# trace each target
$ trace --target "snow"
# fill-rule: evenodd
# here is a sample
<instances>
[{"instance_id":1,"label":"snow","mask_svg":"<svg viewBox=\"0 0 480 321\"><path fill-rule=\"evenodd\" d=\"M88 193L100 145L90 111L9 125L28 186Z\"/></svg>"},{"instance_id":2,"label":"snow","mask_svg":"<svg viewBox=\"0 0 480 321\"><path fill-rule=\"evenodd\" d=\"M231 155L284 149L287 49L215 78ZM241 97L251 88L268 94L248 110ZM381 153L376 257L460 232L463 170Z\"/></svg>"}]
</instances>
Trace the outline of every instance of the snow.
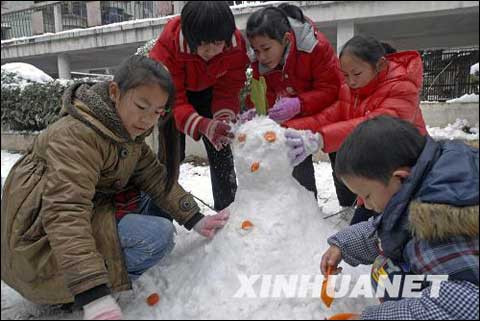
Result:
<instances>
[{"instance_id":1,"label":"snow","mask_svg":"<svg viewBox=\"0 0 480 321\"><path fill-rule=\"evenodd\" d=\"M470 74L473 75L478 74L479 72L479 64L477 61L477 63L471 66L470 69Z\"/></svg>"},{"instance_id":2,"label":"snow","mask_svg":"<svg viewBox=\"0 0 480 321\"><path fill-rule=\"evenodd\" d=\"M18 62L13 63L8 63L1 66L2 71L13 73L18 77L20 83L26 83L30 82L39 83L45 83L53 81L53 78L41 70L34 66L30 64Z\"/></svg>"},{"instance_id":3,"label":"snow","mask_svg":"<svg viewBox=\"0 0 480 321\"><path fill-rule=\"evenodd\" d=\"M448 103L478 103L479 101L479 96L476 94L465 94L459 98L456 98L445 101Z\"/></svg>"},{"instance_id":4,"label":"snow","mask_svg":"<svg viewBox=\"0 0 480 321\"><path fill-rule=\"evenodd\" d=\"M431 127L427 126L427 131L433 138L438 139L446 139L453 140L451 139L474 140L479 140L479 128L477 123L475 126L470 127L470 125L468 121L464 119L457 119L453 124L449 124L444 128L435 127ZM467 133L461 129L469 127L471 133Z\"/></svg>"},{"instance_id":5,"label":"snow","mask_svg":"<svg viewBox=\"0 0 480 321\"><path fill-rule=\"evenodd\" d=\"M17 153L15 154L2 150L1 153L1 185L3 190L4 179L5 180L7 176L14 164L22 155ZM3 293L3 288L2 291Z\"/></svg>"},{"instance_id":6,"label":"snow","mask_svg":"<svg viewBox=\"0 0 480 321\"><path fill-rule=\"evenodd\" d=\"M323 216L340 211L340 207L336 199L330 164L326 162L314 163L318 192L317 208L313 195L304 190L290 175L292 169L288 163L281 128L266 118L260 117L236 129L237 135L246 133L246 140L243 144L236 139L232 146L239 185L235 201L231 206L231 217L228 223L211 242L177 225L176 246L172 253L133 284L134 289L120 294L118 298L126 319L263 319L323 319L339 312L359 312L367 305L377 304L377 300L361 298L338 298L329 310L309 291L306 297L289 298L284 295L279 297L233 298L239 287L239 275L249 276L257 274L284 275L318 275L321 256L327 247L326 238L340 229L345 224L337 216L324 221ZM80 309L70 313L55 307L30 303L2 281L2 319L78 319L82 317ZM180 183L185 189L209 204L213 204L209 168L186 163L181 166ZM463 119L443 128L427 128L434 137L478 139L478 126L474 135L457 132L467 124ZM22 156L1 150L1 169L2 183L14 164ZM366 266L354 268L342 263L343 275L352 275L353 279L369 273L370 268ZM154 307L147 306L145 298L153 292L160 294L160 302ZM277 139L272 144L263 139L264 131L275 131ZM241 222L248 219L255 225L249 232L240 228ZM254 160L260 162L259 171L251 172L251 164ZM198 203L205 214L214 214L205 205ZM259 293L261 282L256 282L253 287Z\"/></svg>"},{"instance_id":7,"label":"snow","mask_svg":"<svg viewBox=\"0 0 480 321\"><path fill-rule=\"evenodd\" d=\"M258 1L244 1L244 2L240 4L236 4L232 6L230 6L232 10L236 9L251 8L263 7L270 6L277 6L288 1L264 1L266 2Z\"/></svg>"}]
</instances>

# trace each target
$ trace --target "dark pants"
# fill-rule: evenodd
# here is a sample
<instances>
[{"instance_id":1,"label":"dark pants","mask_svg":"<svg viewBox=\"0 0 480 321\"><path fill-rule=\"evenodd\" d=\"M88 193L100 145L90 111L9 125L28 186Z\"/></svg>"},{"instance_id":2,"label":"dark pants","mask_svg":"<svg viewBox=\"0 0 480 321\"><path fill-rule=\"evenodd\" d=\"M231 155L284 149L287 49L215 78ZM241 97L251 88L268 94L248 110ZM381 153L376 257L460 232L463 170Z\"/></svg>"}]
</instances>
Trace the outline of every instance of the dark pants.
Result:
<instances>
[{"instance_id":1,"label":"dark pants","mask_svg":"<svg viewBox=\"0 0 480 321\"><path fill-rule=\"evenodd\" d=\"M355 202L357 197L354 193L349 190L347 186L339 179L336 177L335 172L335 165L336 153L330 153L329 156L331 164L332 170L332 174L334 182L337 198L339 202L340 206L345 207L353 206Z\"/></svg>"},{"instance_id":2,"label":"dark pants","mask_svg":"<svg viewBox=\"0 0 480 321\"><path fill-rule=\"evenodd\" d=\"M341 180L336 177L335 172L335 165L336 153L330 153L329 156L331 162L332 170L332 174L336 191L337 197L339 204L343 207L354 206L357 196L352 192L348 188ZM371 216L379 214L375 212L367 209L363 206L358 206L355 211L352 219L350 223L351 225L365 221L367 221Z\"/></svg>"},{"instance_id":3,"label":"dark pants","mask_svg":"<svg viewBox=\"0 0 480 321\"><path fill-rule=\"evenodd\" d=\"M236 182L236 177L234 169L233 157L230 146L225 146L222 150L217 151L207 138L202 136L202 139L205 146L209 162L212 188L214 203L214 208L218 211L223 209L230 205L234 200L237 187ZM187 95L189 102L200 115L210 119L213 117L211 109L212 95L212 88L207 89L199 92L193 92L187 91ZM185 160L185 135L181 134L181 160Z\"/></svg>"},{"instance_id":4,"label":"dark pants","mask_svg":"<svg viewBox=\"0 0 480 321\"><path fill-rule=\"evenodd\" d=\"M314 193L316 199L317 197L317 192L315 176L314 172L313 159L312 154L301 163L296 166L293 171L293 177L303 186L308 190Z\"/></svg>"}]
</instances>

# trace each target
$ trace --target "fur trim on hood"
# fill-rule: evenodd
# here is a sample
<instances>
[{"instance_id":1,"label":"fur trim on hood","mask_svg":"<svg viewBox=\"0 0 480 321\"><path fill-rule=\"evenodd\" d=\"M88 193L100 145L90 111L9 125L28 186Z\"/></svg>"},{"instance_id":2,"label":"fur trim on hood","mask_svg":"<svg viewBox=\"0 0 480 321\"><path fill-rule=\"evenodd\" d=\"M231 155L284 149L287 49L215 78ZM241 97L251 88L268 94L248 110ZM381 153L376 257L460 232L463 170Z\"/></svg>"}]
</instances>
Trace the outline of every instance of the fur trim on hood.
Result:
<instances>
[{"instance_id":1,"label":"fur trim on hood","mask_svg":"<svg viewBox=\"0 0 480 321\"><path fill-rule=\"evenodd\" d=\"M421 239L429 241L436 241L445 240L451 237L460 236L475 237L479 237L479 206L473 206L459 207L443 204L430 204L413 201L409 207L409 217L410 229L413 235Z\"/></svg>"},{"instance_id":2,"label":"fur trim on hood","mask_svg":"<svg viewBox=\"0 0 480 321\"><path fill-rule=\"evenodd\" d=\"M108 93L108 82L101 82L99 83L81 83L75 84L66 89L63 95L62 100L63 104L61 112L61 116L68 114L84 123L95 130L98 134L118 142L124 142L133 141L123 124L116 110L115 106ZM140 142L152 132L153 128L136 138L134 142Z\"/></svg>"}]
</instances>

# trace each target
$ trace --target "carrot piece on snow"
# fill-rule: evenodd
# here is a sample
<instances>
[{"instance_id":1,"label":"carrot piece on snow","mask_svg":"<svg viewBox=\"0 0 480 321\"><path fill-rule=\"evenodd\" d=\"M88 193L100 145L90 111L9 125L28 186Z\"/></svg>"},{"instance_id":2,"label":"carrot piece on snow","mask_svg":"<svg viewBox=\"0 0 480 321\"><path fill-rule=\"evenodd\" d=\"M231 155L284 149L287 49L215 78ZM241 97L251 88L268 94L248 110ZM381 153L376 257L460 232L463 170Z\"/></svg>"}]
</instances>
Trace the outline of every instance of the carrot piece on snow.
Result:
<instances>
[{"instance_id":1,"label":"carrot piece on snow","mask_svg":"<svg viewBox=\"0 0 480 321\"><path fill-rule=\"evenodd\" d=\"M332 273L333 268L332 266L328 266L327 271L327 275L325 279L323 280L322 285L321 294L321 298L325 305L329 308L333 302L334 298L329 296L328 297L327 291L328 279L329 277Z\"/></svg>"},{"instance_id":2,"label":"carrot piece on snow","mask_svg":"<svg viewBox=\"0 0 480 321\"><path fill-rule=\"evenodd\" d=\"M242 133L243 134L239 134L238 137L238 141L241 142L245 142L246 140L246 134Z\"/></svg>"},{"instance_id":3,"label":"carrot piece on snow","mask_svg":"<svg viewBox=\"0 0 480 321\"><path fill-rule=\"evenodd\" d=\"M158 294L156 293L152 293L154 294L149 295L146 300L148 305L152 306L157 304L159 302L160 298Z\"/></svg>"},{"instance_id":4,"label":"carrot piece on snow","mask_svg":"<svg viewBox=\"0 0 480 321\"><path fill-rule=\"evenodd\" d=\"M330 320L349 320L354 317L358 318L359 316L358 314L350 313L339 313L334 315L327 319Z\"/></svg>"},{"instance_id":5,"label":"carrot piece on snow","mask_svg":"<svg viewBox=\"0 0 480 321\"><path fill-rule=\"evenodd\" d=\"M259 169L260 165L261 164L257 161L258 162L254 162L251 166L251 172L255 172Z\"/></svg>"},{"instance_id":6,"label":"carrot piece on snow","mask_svg":"<svg viewBox=\"0 0 480 321\"><path fill-rule=\"evenodd\" d=\"M252 228L253 226L252 222L248 220L246 220L242 222L242 226L240 227L244 230L247 230Z\"/></svg>"}]
</instances>

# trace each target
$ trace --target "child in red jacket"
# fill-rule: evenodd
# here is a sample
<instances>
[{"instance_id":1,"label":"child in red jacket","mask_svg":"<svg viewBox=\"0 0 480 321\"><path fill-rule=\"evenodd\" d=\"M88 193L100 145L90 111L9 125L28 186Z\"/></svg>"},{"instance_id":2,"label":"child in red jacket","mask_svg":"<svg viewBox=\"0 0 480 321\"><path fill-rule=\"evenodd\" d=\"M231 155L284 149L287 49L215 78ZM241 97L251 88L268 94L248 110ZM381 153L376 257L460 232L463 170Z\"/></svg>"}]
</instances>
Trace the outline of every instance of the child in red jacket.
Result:
<instances>
[{"instance_id":1,"label":"child in red jacket","mask_svg":"<svg viewBox=\"0 0 480 321\"><path fill-rule=\"evenodd\" d=\"M419 97L422 84L423 69L421 57L417 51L408 51L386 54L384 46L372 37L364 35L357 35L347 42L340 53L340 62L345 81L340 90L338 100L329 107L314 115L288 121L285 126L302 129L309 129L320 134L319 144L325 153L330 153L333 170L335 162L335 154L345 139L361 122L379 115L389 115L412 122L423 135L427 133L419 102ZM338 198L341 206L352 206L356 198L333 173ZM303 143L299 137L290 137L292 149L298 158L303 158ZM352 224L364 220L374 213L360 206L355 213Z\"/></svg>"},{"instance_id":2,"label":"child in red jacket","mask_svg":"<svg viewBox=\"0 0 480 321\"><path fill-rule=\"evenodd\" d=\"M255 55L255 59L251 64L253 71L253 78L258 79L263 76L267 86L268 114L270 118L280 123L290 120L316 114L337 100L342 77L339 71L339 64L333 49L326 37L318 31L312 22L304 16L300 8L287 4L283 4L279 7L268 7L252 14L249 18L247 23L246 34ZM317 195L312 158L311 156L299 163L294 163L295 167L293 175L303 186Z\"/></svg>"},{"instance_id":3,"label":"child in red jacket","mask_svg":"<svg viewBox=\"0 0 480 321\"><path fill-rule=\"evenodd\" d=\"M180 16L169 21L150 53L150 57L163 63L169 70L174 80L176 88L176 99L173 111L178 130L196 140L203 139L209 160L215 209L220 210L228 206L234 199L236 188L236 181L231 150L228 145L232 137L228 122L236 117L240 110L239 93L246 80L245 70L248 64L245 42L239 30L236 29L234 17L227 3L214 1L190 1L184 7ZM184 157L185 138L182 134L183 150L182 160Z\"/></svg>"}]
</instances>

